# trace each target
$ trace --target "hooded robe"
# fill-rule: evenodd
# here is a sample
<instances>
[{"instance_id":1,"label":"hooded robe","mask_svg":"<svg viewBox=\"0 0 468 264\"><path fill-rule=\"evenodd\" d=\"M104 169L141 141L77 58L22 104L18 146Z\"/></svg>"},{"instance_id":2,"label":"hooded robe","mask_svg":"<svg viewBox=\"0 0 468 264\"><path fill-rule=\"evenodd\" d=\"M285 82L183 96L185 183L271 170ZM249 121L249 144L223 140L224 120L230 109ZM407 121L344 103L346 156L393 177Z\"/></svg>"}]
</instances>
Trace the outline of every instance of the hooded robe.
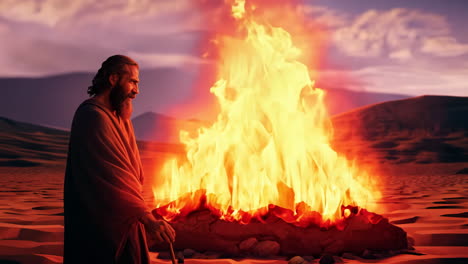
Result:
<instances>
[{"instance_id":1,"label":"hooded robe","mask_svg":"<svg viewBox=\"0 0 468 264\"><path fill-rule=\"evenodd\" d=\"M130 120L122 120L101 104L94 99L88 99L78 107L73 120L70 138L64 188L64 210L65 226L64 249L64 264L81 263L135 263L149 263L148 251L144 227L139 220L143 215L150 212L144 201L142 194L143 172L132 124Z\"/></svg>"}]
</instances>

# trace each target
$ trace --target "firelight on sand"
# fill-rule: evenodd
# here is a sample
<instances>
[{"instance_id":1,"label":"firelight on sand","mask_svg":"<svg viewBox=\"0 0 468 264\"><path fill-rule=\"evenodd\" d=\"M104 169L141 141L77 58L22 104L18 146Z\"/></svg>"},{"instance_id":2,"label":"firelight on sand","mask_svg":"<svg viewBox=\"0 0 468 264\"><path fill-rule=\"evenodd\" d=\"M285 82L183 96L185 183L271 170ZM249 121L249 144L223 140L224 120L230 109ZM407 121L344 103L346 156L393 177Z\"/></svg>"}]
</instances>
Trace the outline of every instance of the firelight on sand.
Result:
<instances>
[{"instance_id":1,"label":"firelight on sand","mask_svg":"<svg viewBox=\"0 0 468 264\"><path fill-rule=\"evenodd\" d=\"M304 54L287 31L281 27L270 25L267 18L279 9L259 1L257 6L250 1L237 0L231 2L231 14L235 23L235 33L218 35L215 40L218 50L218 80L210 89L220 105L220 111L212 127L200 128L195 136L181 130L180 139L186 148L186 157L181 160L167 160L159 174L163 183L153 187L158 213L168 220L173 221L203 206L208 208L222 219L247 223L253 219L260 220L274 208L283 208L274 212L285 221L304 227L312 223L326 227L330 226L349 216L351 207L369 208L370 204L379 198L380 194L367 173L335 151L329 146L333 131L324 103L325 91L315 87L306 65L300 62L305 60L312 64L313 58L304 58ZM287 14L277 19L284 19L285 23L301 25L294 14ZM306 42L321 41L314 37L314 32L308 32ZM291 12L285 9L280 12Z\"/></svg>"}]
</instances>

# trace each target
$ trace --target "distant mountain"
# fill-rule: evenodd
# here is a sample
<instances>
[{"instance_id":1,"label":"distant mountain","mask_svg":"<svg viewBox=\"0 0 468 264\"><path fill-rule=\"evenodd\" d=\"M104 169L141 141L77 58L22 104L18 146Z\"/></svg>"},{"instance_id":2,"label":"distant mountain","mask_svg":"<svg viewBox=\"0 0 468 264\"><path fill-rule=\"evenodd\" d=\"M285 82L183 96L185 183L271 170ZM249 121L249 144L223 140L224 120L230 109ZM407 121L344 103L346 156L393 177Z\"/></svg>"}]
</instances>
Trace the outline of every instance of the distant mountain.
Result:
<instances>
[{"instance_id":1,"label":"distant mountain","mask_svg":"<svg viewBox=\"0 0 468 264\"><path fill-rule=\"evenodd\" d=\"M334 143L336 150L353 158L370 160L377 159L381 162L399 164L413 162L424 164L429 163L437 163L468 162L468 97L432 96L422 96L408 99L386 102L356 109L352 111L335 116L332 120L334 127Z\"/></svg>"},{"instance_id":2,"label":"distant mountain","mask_svg":"<svg viewBox=\"0 0 468 264\"><path fill-rule=\"evenodd\" d=\"M95 74L89 73L71 73L61 75L38 78L0 78L0 115L5 117L24 122L56 127L66 129L70 128L74 112L80 103L88 98L87 88ZM173 68L158 68L141 71L140 95L135 99L134 110L135 115L150 111L162 112L184 98L182 94L187 94L194 77L194 74Z\"/></svg>"},{"instance_id":3,"label":"distant mountain","mask_svg":"<svg viewBox=\"0 0 468 264\"><path fill-rule=\"evenodd\" d=\"M52 166L64 166L66 161L68 146L70 132L53 128L21 122L6 118L0 116L0 167L17 167ZM147 142L139 140L137 141L142 159L152 159L160 153L183 153L183 147L179 144L173 144L166 142ZM165 120L171 120L171 122L160 122L158 124L164 127L174 123L179 123L176 119L156 114L153 116L161 116ZM143 120L152 120L153 114L143 116Z\"/></svg>"},{"instance_id":4,"label":"distant mountain","mask_svg":"<svg viewBox=\"0 0 468 264\"><path fill-rule=\"evenodd\" d=\"M95 74L89 73L70 73L61 75L38 78L0 78L0 116L20 121L65 129L69 129L74 112L80 103L88 97L86 92ZM168 113L168 110L179 104L189 101L191 96L196 96L191 89L194 84L200 85L196 72L183 71L175 68L155 68L141 71L140 95L135 99L134 108L134 117L148 112ZM408 96L403 95L385 94L362 91L352 91L340 89L327 89L326 101L331 114L342 113L361 106L386 101L407 98ZM203 86L209 87L209 80L205 80ZM180 115L175 118L182 118Z\"/></svg>"},{"instance_id":5,"label":"distant mountain","mask_svg":"<svg viewBox=\"0 0 468 264\"><path fill-rule=\"evenodd\" d=\"M325 103L331 116L346 112L356 108L379 103L384 102L405 99L411 97L407 95L397 94L380 93L363 91L355 91L336 88L334 89L325 89L326 93L325 99Z\"/></svg>"},{"instance_id":6,"label":"distant mountain","mask_svg":"<svg viewBox=\"0 0 468 264\"><path fill-rule=\"evenodd\" d=\"M68 143L69 133L61 130L20 122L5 118L0 117L0 166L27 167L42 165L57 165L64 164L68 148Z\"/></svg>"},{"instance_id":7,"label":"distant mountain","mask_svg":"<svg viewBox=\"0 0 468 264\"><path fill-rule=\"evenodd\" d=\"M137 139L145 141L162 142L175 143L179 143L179 131L184 130L194 134L198 128L202 126L208 126L207 122L196 120L182 120L160 114L157 113L147 112L132 119L136 137Z\"/></svg>"},{"instance_id":8,"label":"distant mountain","mask_svg":"<svg viewBox=\"0 0 468 264\"><path fill-rule=\"evenodd\" d=\"M441 163L468 162L468 97L428 96L407 99L380 103L356 109L352 111L334 116L332 120L334 127L334 147L339 153L343 153L351 158L377 161L381 163L399 164L404 163ZM0 166L64 165L68 142L69 132L60 130L16 121L0 117ZM208 126L209 123L196 120L182 120L160 114L148 112L134 118L133 122L143 160L150 160L156 157L161 157L161 153L183 153L183 146L179 145L178 132L181 129L194 133L200 126Z\"/></svg>"},{"instance_id":9,"label":"distant mountain","mask_svg":"<svg viewBox=\"0 0 468 264\"><path fill-rule=\"evenodd\" d=\"M2 95L0 98L0 115L5 117L24 122L52 126L69 129L74 111L81 101L87 98L86 93L86 89L89 85L92 75L88 73L73 73L69 74L40 78L0 78L0 92Z\"/></svg>"},{"instance_id":10,"label":"distant mountain","mask_svg":"<svg viewBox=\"0 0 468 264\"><path fill-rule=\"evenodd\" d=\"M468 132L468 97L436 96L421 96L407 99L387 102L372 105L360 108L338 115L333 118L334 125L342 129L346 128L346 131L354 136L365 138L380 138L394 134L400 134L404 131L410 134L441 135L445 135L454 132ZM337 130L336 133L343 134L344 132Z\"/></svg>"}]
</instances>

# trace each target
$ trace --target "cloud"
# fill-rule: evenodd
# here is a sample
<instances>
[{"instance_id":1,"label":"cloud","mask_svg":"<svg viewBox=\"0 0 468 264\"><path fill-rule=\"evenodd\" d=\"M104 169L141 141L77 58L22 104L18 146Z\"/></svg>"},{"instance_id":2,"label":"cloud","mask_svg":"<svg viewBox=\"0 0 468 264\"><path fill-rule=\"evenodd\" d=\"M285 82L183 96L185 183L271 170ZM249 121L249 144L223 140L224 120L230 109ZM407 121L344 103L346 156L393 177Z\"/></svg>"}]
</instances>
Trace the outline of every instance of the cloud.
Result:
<instances>
[{"instance_id":1,"label":"cloud","mask_svg":"<svg viewBox=\"0 0 468 264\"><path fill-rule=\"evenodd\" d=\"M0 51L0 75L5 76L38 76L73 71L94 71L102 60L113 54L135 54L142 62L142 67L165 66L176 66L198 63L195 52L197 45L204 33L199 30L204 28L202 16L194 6L194 1L186 0L131 0L104 0L100 1L88 0L65 1L61 0L24 0L20 1L0 0Z\"/></svg>"},{"instance_id":2,"label":"cloud","mask_svg":"<svg viewBox=\"0 0 468 264\"><path fill-rule=\"evenodd\" d=\"M385 11L369 10L351 20L348 21L347 26L340 27L335 30L333 38L336 46L341 52L347 55L355 57L386 57L399 60L405 60L413 58L415 54L425 53L430 55L443 57L450 56L456 56L468 53L467 48L468 44L459 43L452 34L450 25L444 16L410 9L398 8Z\"/></svg>"},{"instance_id":3,"label":"cloud","mask_svg":"<svg viewBox=\"0 0 468 264\"><path fill-rule=\"evenodd\" d=\"M410 49L403 49L399 50L392 52L388 55L390 58L404 61L412 58L413 57L412 53Z\"/></svg>"},{"instance_id":4,"label":"cloud","mask_svg":"<svg viewBox=\"0 0 468 264\"><path fill-rule=\"evenodd\" d=\"M94 46L66 44L45 39L31 39L26 35L18 34L13 30L6 35L0 33L0 38L4 41L0 45L0 56L3 58L0 61L0 72L3 77L8 76L14 77L25 76L38 76L69 72L84 71L94 71L97 67L108 54L109 50Z\"/></svg>"},{"instance_id":5,"label":"cloud","mask_svg":"<svg viewBox=\"0 0 468 264\"><path fill-rule=\"evenodd\" d=\"M314 21L327 27L330 29L333 29L345 26L348 22L349 18L349 15L339 11L323 6L299 5L297 8L299 12L300 12L312 18Z\"/></svg>"},{"instance_id":6,"label":"cloud","mask_svg":"<svg viewBox=\"0 0 468 264\"><path fill-rule=\"evenodd\" d=\"M0 16L9 20L19 22L28 22L42 24L51 27L69 27L73 25L92 24L122 24L148 20L156 20L163 17L172 16L182 13L186 14L192 6L193 1L185 0L160 0L156 1L150 0L102 0L97 2L93 0L76 0L72 1L56 0L24 0L20 1L12 0L4 0L0 2Z\"/></svg>"},{"instance_id":7,"label":"cloud","mask_svg":"<svg viewBox=\"0 0 468 264\"><path fill-rule=\"evenodd\" d=\"M133 42L127 42L119 40L119 36L107 37L108 43L97 41L80 41L79 35L74 38L63 40L57 34L51 33L47 34L43 37L33 37L29 35L13 31L3 34L0 29L0 37L3 41L0 45L0 72L2 77L39 76L70 72L95 71L102 62L109 56L115 54L125 54L137 60L142 68L167 67L183 67L188 65L192 66L207 63L191 51L196 40L193 36L185 37L183 33L166 36L132 36L142 45L137 45Z\"/></svg>"},{"instance_id":8,"label":"cloud","mask_svg":"<svg viewBox=\"0 0 468 264\"><path fill-rule=\"evenodd\" d=\"M319 70L319 71L315 80L317 83L316 87L325 89L332 88L345 89L359 91L363 90L366 84L361 80L351 75L354 72L347 70L341 70L325 69Z\"/></svg>"},{"instance_id":9,"label":"cloud","mask_svg":"<svg viewBox=\"0 0 468 264\"><path fill-rule=\"evenodd\" d=\"M206 64L210 62L203 59L195 56L179 54L171 54L149 53L129 52L128 55L134 59L139 62L142 67L179 67L184 66Z\"/></svg>"},{"instance_id":10,"label":"cloud","mask_svg":"<svg viewBox=\"0 0 468 264\"><path fill-rule=\"evenodd\" d=\"M452 37L443 36L439 37L428 38L424 40L423 45L421 49L423 52L431 54L442 57L450 57L463 55L468 53L468 44L462 44Z\"/></svg>"},{"instance_id":11,"label":"cloud","mask_svg":"<svg viewBox=\"0 0 468 264\"><path fill-rule=\"evenodd\" d=\"M318 8L309 10L310 17L319 14L334 14L338 21L335 25L332 21L328 23L333 35L332 43L338 53L334 55L341 60L349 62L355 70L337 70L329 69L320 72L321 79L332 86L356 90L366 89L370 91L388 93L396 93L412 95L435 94L441 95L468 96L468 63L464 63L464 55L468 55L468 44L457 40L445 16L411 9L397 8L389 10L368 10L354 17L342 13L336 12L329 8ZM347 76L343 81L339 76Z\"/></svg>"},{"instance_id":12,"label":"cloud","mask_svg":"<svg viewBox=\"0 0 468 264\"><path fill-rule=\"evenodd\" d=\"M5 34L9 32L9 26L7 24L3 23L0 20L0 34Z\"/></svg>"},{"instance_id":13,"label":"cloud","mask_svg":"<svg viewBox=\"0 0 468 264\"><path fill-rule=\"evenodd\" d=\"M447 67L444 65L427 66L415 65L383 65L379 66L366 67L358 70L351 71L351 75L365 83L366 89L370 91L390 93L398 93L418 96L419 95L441 95L464 96L468 96L468 67Z\"/></svg>"}]
</instances>

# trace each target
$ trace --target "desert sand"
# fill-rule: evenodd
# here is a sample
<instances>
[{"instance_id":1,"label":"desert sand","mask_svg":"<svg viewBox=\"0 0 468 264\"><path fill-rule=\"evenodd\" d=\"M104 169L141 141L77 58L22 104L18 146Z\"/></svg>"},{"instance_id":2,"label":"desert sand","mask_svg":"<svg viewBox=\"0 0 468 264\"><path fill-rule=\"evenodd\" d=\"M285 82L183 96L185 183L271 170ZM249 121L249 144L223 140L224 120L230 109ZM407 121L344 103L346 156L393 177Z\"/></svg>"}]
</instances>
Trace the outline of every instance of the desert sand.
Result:
<instances>
[{"instance_id":1,"label":"desert sand","mask_svg":"<svg viewBox=\"0 0 468 264\"><path fill-rule=\"evenodd\" d=\"M382 184L383 200L379 202L380 208L377 212L383 215L405 230L415 240L415 251L424 255L403 254L384 259L367 260L363 259L352 260L342 259L346 263L468 263L468 175L452 175L448 174L432 175L403 175L387 176ZM61 263L63 247L63 217L62 196L63 168L45 167L23 168L2 167L0 171L1 175L0 230L0 263ZM287 260L257 260L249 259L233 261L228 259L206 260L185 259L185 263L287 263ZM157 259L157 253L152 253L153 263L169 263L169 261ZM442 171L441 165L433 167Z\"/></svg>"},{"instance_id":2,"label":"desert sand","mask_svg":"<svg viewBox=\"0 0 468 264\"><path fill-rule=\"evenodd\" d=\"M350 259L343 257L339 259L345 263L403 263L407 264L468 263L468 136L464 127L455 127L446 132L423 129L419 126L411 129L388 127L384 129L387 133L372 131L372 137L366 136L345 129L334 132L336 139L334 143L336 149L370 170L378 181L383 197L377 204L375 212L384 216L407 232L414 249L391 257L370 259L354 256ZM1 157L0 180L0 263L23 263L28 264L61 263L63 250L63 197L62 188L64 176L67 138L67 134L57 131L7 120L1 119L0 124L2 140L0 144ZM153 182L154 172L165 158L184 150L179 146L171 144L140 143L143 161L148 183ZM184 263L258 263L271 264L288 263L288 258L277 259L186 259ZM374 112L368 113L369 107L352 113L347 117L339 116L335 123L352 122L358 117L363 120L362 115L379 115ZM157 259L159 253L151 252L152 263L170 263L170 260ZM150 197L149 186L146 186L146 197ZM450 126L444 123L443 128ZM312 263L318 263L318 258Z\"/></svg>"}]
</instances>

